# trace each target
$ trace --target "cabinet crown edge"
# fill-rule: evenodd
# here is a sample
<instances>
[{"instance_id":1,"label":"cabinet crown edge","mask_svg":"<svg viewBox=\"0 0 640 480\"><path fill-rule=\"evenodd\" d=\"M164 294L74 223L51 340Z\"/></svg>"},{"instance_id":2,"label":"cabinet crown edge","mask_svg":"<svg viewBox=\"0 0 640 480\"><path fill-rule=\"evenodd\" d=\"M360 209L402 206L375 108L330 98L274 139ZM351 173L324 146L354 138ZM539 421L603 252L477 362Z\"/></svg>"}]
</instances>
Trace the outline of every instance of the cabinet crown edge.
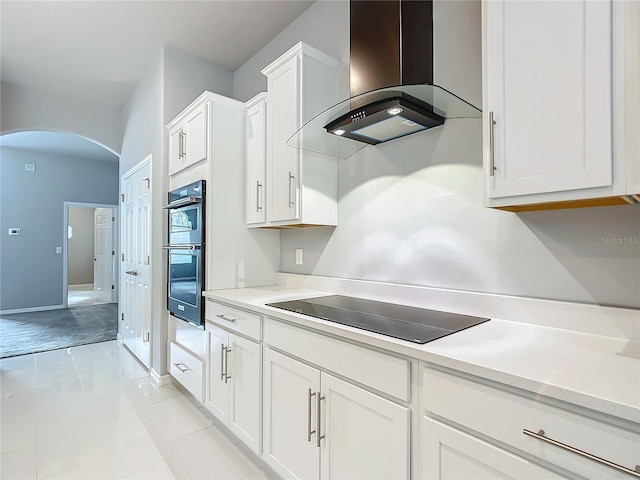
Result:
<instances>
[{"instance_id":1,"label":"cabinet crown edge","mask_svg":"<svg viewBox=\"0 0 640 480\"><path fill-rule=\"evenodd\" d=\"M263 69L260 71L263 75L267 76L289 60L294 57L303 54L316 60L336 70L340 67L341 63L340 61L313 47L303 42L299 42L284 53Z\"/></svg>"}]
</instances>

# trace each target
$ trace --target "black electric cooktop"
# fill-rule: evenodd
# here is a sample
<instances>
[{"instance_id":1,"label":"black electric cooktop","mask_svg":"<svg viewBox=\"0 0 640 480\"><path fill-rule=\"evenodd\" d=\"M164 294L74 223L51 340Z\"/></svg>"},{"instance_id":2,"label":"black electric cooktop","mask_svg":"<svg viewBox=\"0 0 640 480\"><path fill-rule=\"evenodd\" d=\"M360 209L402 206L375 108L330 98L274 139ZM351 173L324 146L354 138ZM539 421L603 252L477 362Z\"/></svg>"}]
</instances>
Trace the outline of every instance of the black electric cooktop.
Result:
<instances>
[{"instance_id":1,"label":"black electric cooktop","mask_svg":"<svg viewBox=\"0 0 640 480\"><path fill-rule=\"evenodd\" d=\"M266 304L270 306L318 318L420 344L423 344L485 322L489 319L406 306L339 295L326 296Z\"/></svg>"}]
</instances>

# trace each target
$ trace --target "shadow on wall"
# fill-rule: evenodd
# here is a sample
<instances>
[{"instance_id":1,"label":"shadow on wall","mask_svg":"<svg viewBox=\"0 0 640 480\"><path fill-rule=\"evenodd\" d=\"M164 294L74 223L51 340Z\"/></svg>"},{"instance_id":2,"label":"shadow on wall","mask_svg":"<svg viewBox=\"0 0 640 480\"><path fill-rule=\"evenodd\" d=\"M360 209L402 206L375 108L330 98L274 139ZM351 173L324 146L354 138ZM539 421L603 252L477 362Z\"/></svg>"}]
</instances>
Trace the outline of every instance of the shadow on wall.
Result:
<instances>
[{"instance_id":1,"label":"shadow on wall","mask_svg":"<svg viewBox=\"0 0 640 480\"><path fill-rule=\"evenodd\" d=\"M588 208L522 213L518 215L521 220L567 270L591 295L595 304L640 308L640 205Z\"/></svg>"}]
</instances>

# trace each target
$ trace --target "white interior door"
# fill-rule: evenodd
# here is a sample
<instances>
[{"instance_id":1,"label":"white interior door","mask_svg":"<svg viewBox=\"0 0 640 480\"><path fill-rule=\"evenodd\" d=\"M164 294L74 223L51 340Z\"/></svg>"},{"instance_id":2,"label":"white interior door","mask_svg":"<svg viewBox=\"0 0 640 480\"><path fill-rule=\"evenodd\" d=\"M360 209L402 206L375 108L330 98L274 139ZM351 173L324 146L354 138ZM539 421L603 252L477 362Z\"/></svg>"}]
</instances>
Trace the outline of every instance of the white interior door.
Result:
<instances>
[{"instance_id":1,"label":"white interior door","mask_svg":"<svg viewBox=\"0 0 640 480\"><path fill-rule=\"evenodd\" d=\"M115 287L113 281L113 223L115 219L110 208L96 208L94 211L94 297L105 302L112 302L112 291Z\"/></svg>"},{"instance_id":2,"label":"white interior door","mask_svg":"<svg viewBox=\"0 0 640 480\"><path fill-rule=\"evenodd\" d=\"M145 366L149 366L150 358L149 353L151 319L150 262L151 264L150 235L151 222L150 217L151 189L150 172L150 160L146 162L123 179L122 191L124 195L122 237L122 251L123 269L122 273L121 334L124 343L138 358Z\"/></svg>"}]
</instances>

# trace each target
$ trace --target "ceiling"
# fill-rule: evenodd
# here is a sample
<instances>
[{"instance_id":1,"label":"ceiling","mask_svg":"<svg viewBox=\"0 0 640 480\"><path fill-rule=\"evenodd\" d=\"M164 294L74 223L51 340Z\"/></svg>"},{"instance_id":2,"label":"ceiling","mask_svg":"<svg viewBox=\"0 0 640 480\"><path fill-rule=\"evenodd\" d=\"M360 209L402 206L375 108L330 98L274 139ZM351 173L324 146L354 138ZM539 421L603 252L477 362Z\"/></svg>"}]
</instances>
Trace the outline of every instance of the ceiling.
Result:
<instances>
[{"instance_id":1,"label":"ceiling","mask_svg":"<svg viewBox=\"0 0 640 480\"><path fill-rule=\"evenodd\" d=\"M164 45L186 52L233 72L249 59L311 5L314 0L214 0L148 1L126 0L92 1L64 1L0 0L0 77L2 81L56 93L83 101L121 107L151 62L154 54Z\"/></svg>"},{"instance_id":2,"label":"ceiling","mask_svg":"<svg viewBox=\"0 0 640 480\"><path fill-rule=\"evenodd\" d=\"M116 108L122 107L156 54L162 46L168 46L195 56L233 72L249 59L309 7L316 0L192 0L170 1L161 0L57 1L0 0L0 80L81 101ZM89 141L74 135L52 132L25 133L6 135L0 140L3 145L104 160L113 155Z\"/></svg>"}]
</instances>

